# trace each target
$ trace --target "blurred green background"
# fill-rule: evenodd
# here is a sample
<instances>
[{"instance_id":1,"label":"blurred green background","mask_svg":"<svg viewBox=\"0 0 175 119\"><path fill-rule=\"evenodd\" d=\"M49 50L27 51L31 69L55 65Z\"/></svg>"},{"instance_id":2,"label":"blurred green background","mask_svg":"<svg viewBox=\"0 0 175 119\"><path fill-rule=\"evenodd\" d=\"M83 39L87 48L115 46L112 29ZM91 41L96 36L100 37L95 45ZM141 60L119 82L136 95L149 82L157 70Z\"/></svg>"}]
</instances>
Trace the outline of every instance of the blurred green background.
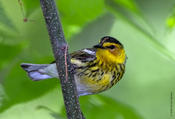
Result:
<instances>
[{"instance_id":1,"label":"blurred green background","mask_svg":"<svg viewBox=\"0 0 175 119\"><path fill-rule=\"evenodd\" d=\"M162 119L175 118L175 0L85 0L56 0L65 34L66 39L69 44L69 51L72 52L84 48L91 47L98 42L101 37L108 35L115 37L121 41L124 45L127 53L128 58L126 68L126 72L123 78L119 83L109 90L97 95L93 95L80 97L80 104L84 114L87 119ZM31 81L20 67L20 63L24 62L33 63L50 63L53 59L52 52L44 19L43 18L39 2L39 0L0 0L0 119L65 119L65 113L64 104L60 88L59 80L55 79L35 82ZM171 117L171 102L170 98L171 91L173 95L172 112ZM27 17L27 21L23 20Z\"/></svg>"}]
</instances>

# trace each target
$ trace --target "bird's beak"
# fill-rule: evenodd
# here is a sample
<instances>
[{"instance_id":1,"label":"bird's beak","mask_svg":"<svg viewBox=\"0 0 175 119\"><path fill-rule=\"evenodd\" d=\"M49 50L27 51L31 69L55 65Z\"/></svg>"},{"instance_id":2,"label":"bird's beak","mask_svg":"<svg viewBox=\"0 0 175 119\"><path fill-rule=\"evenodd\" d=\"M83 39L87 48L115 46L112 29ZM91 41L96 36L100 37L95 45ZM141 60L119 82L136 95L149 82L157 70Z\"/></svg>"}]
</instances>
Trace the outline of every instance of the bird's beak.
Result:
<instances>
[{"instance_id":1,"label":"bird's beak","mask_svg":"<svg viewBox=\"0 0 175 119\"><path fill-rule=\"evenodd\" d=\"M93 46L95 48L99 48L104 49L104 47L100 44Z\"/></svg>"}]
</instances>

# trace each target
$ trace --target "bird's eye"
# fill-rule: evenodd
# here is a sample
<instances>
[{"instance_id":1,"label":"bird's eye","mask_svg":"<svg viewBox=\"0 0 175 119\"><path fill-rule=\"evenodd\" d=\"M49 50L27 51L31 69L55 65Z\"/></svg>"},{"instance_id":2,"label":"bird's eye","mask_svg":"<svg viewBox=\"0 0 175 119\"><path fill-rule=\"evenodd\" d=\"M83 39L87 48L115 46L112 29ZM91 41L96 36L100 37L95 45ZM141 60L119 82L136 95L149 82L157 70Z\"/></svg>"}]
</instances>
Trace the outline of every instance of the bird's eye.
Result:
<instances>
[{"instance_id":1,"label":"bird's eye","mask_svg":"<svg viewBox=\"0 0 175 119\"><path fill-rule=\"evenodd\" d=\"M114 45L111 45L109 46L106 47L112 49L116 48Z\"/></svg>"}]
</instances>

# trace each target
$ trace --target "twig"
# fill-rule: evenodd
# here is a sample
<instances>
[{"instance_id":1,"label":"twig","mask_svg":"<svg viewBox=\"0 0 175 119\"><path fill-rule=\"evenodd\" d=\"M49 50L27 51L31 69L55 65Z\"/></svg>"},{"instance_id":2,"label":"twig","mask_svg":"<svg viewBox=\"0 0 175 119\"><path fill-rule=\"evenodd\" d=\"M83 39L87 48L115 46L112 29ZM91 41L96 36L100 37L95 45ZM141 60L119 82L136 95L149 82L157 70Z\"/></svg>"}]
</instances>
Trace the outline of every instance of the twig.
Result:
<instances>
[{"instance_id":1,"label":"twig","mask_svg":"<svg viewBox=\"0 0 175 119\"><path fill-rule=\"evenodd\" d=\"M62 28L61 23L59 19L56 7L54 0L40 0L41 5L46 23L50 38L54 55L56 62L58 72L61 83L62 91L64 99L65 106L66 108L67 118L70 119L84 119L82 112L81 112L78 98L74 76L72 69L73 69L70 62L70 57L69 59L67 44L65 40L64 35ZM64 80L68 79L67 80L67 81Z\"/></svg>"}]
</instances>

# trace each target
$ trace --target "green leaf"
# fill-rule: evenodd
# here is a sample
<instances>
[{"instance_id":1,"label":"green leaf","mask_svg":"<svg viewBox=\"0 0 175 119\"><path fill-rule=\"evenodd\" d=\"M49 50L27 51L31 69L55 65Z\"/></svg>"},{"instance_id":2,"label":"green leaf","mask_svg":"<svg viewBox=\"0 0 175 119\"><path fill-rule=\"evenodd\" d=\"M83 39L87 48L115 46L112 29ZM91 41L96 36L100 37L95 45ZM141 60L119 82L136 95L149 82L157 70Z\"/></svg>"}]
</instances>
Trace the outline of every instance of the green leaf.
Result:
<instances>
[{"instance_id":1,"label":"green leaf","mask_svg":"<svg viewBox=\"0 0 175 119\"><path fill-rule=\"evenodd\" d=\"M65 35L67 39L71 39L70 38L73 34L78 33L81 29L82 26L93 20L102 15L106 11L105 8L104 0L89 0L85 2L84 2L80 0L60 0L58 1L57 2L57 7L59 10L60 15L64 30ZM24 6L25 13L24 17L28 17L27 18L36 10L40 7L40 5L39 1L31 2L29 1L31 0L24 0L19 3L22 3L21 8L23 8ZM35 19L34 20L35 22Z\"/></svg>"},{"instance_id":2,"label":"green leaf","mask_svg":"<svg viewBox=\"0 0 175 119\"><path fill-rule=\"evenodd\" d=\"M40 1L39 0L35 0L31 2L31 0L19 0L19 4L21 8L22 11L23 9L22 13L23 11L25 13L23 17L24 17L28 18L34 11L40 7Z\"/></svg>"},{"instance_id":3,"label":"green leaf","mask_svg":"<svg viewBox=\"0 0 175 119\"><path fill-rule=\"evenodd\" d=\"M19 104L13 106L7 110L1 113L0 114L0 119L20 119L18 118L25 119L32 119L30 118L37 119L54 119L52 115L53 113L51 111L44 109L42 109L42 107L46 107L50 109L50 110L54 110L59 111L64 103L63 100L62 96L61 91L56 88L54 90L48 91L50 92L46 94L42 96L41 96L34 100L31 100L31 101ZM61 119L60 117L59 119Z\"/></svg>"},{"instance_id":4,"label":"green leaf","mask_svg":"<svg viewBox=\"0 0 175 119\"><path fill-rule=\"evenodd\" d=\"M91 95L89 96L84 96L80 97L80 104L82 109L83 115L84 113L85 118L90 119L123 119L142 119L142 116L131 107L116 100L112 99L112 98L100 95ZM62 109L62 115L65 115L65 111L66 110ZM56 119L58 119L57 117Z\"/></svg>"},{"instance_id":5,"label":"green leaf","mask_svg":"<svg viewBox=\"0 0 175 119\"><path fill-rule=\"evenodd\" d=\"M2 29L2 26L7 27L11 30L12 28L12 30L16 30L16 29L11 20L12 19L9 19L5 11L4 10L3 6L2 5L1 0L0 2L0 29Z\"/></svg>"},{"instance_id":6,"label":"green leaf","mask_svg":"<svg viewBox=\"0 0 175 119\"><path fill-rule=\"evenodd\" d=\"M0 108L2 106L2 102L5 97L5 92L4 92L2 84L0 83ZM0 81L1 82L1 79Z\"/></svg>"},{"instance_id":7,"label":"green leaf","mask_svg":"<svg viewBox=\"0 0 175 119\"><path fill-rule=\"evenodd\" d=\"M57 3L57 7L59 10L60 15L63 26L64 32L65 35L68 40L72 37L71 36L81 31L82 27L88 23L94 20L98 17L105 13L105 7L104 0L95 0L97 1L89 0L85 2L84 2L80 0L59 0L61 1L56 1ZM38 21L38 18L36 17L31 16L39 7L40 9L40 5L39 1L31 2L29 1L31 0L19 0L19 5L23 14L24 14L23 17L25 17L29 19L28 23L29 22L37 23L35 22ZM43 14L42 13L40 10L39 15L39 16ZM39 19L43 19L43 17L40 17ZM45 21L41 20L39 21L43 21L43 22ZM31 18L28 18L29 17Z\"/></svg>"},{"instance_id":8,"label":"green leaf","mask_svg":"<svg viewBox=\"0 0 175 119\"><path fill-rule=\"evenodd\" d=\"M81 97L85 100L81 100L80 98L80 104L81 102L83 112L88 112L84 114L86 118L90 119L94 118L95 119L108 119L106 118L114 119L118 119L122 118L127 119L142 119L141 115L137 113L134 109L129 106L122 103L118 101L108 97L104 96L96 95L98 96L92 96L89 98L85 97ZM87 104L89 105L86 105Z\"/></svg>"},{"instance_id":9,"label":"green leaf","mask_svg":"<svg viewBox=\"0 0 175 119\"><path fill-rule=\"evenodd\" d=\"M111 11L119 17L125 20L134 26L140 28L138 29L142 29L142 31L147 32L150 34L153 34L154 30L151 25L147 20L142 12L139 7L137 7L135 0L126 0L125 2L118 0L120 1L116 0L110 0L112 1L106 0L108 2L106 2L109 9Z\"/></svg>"},{"instance_id":10,"label":"green leaf","mask_svg":"<svg viewBox=\"0 0 175 119\"><path fill-rule=\"evenodd\" d=\"M125 9L129 9L128 10L138 14L140 14L140 10L139 9L135 3L135 0L114 0L115 2L116 3L121 6L125 8Z\"/></svg>"},{"instance_id":11,"label":"green leaf","mask_svg":"<svg viewBox=\"0 0 175 119\"><path fill-rule=\"evenodd\" d=\"M0 44L13 44L12 41L13 43L12 38L14 40L15 39L15 35L13 35L9 33L2 30L0 30ZM17 44L16 42L15 44Z\"/></svg>"},{"instance_id":12,"label":"green leaf","mask_svg":"<svg viewBox=\"0 0 175 119\"><path fill-rule=\"evenodd\" d=\"M15 104L25 102L36 98L44 94L50 90L51 89L55 88L56 84L57 86L58 84L57 80L51 79L53 80L46 80L37 82L35 81L30 80L25 72L20 66L21 60L19 64L18 62L11 70L6 77L4 81L3 79L3 84L4 90L8 98L4 100L3 101L2 105L0 108L0 112L1 112Z\"/></svg>"},{"instance_id":13,"label":"green leaf","mask_svg":"<svg viewBox=\"0 0 175 119\"><path fill-rule=\"evenodd\" d=\"M171 29L175 27L175 16L172 16L168 18L167 21L167 26Z\"/></svg>"},{"instance_id":14,"label":"green leaf","mask_svg":"<svg viewBox=\"0 0 175 119\"><path fill-rule=\"evenodd\" d=\"M85 25L83 24L89 22L94 19L101 15L105 10L104 1L102 0L89 0L85 2L81 0L59 0L57 5L61 16L62 20L68 24L77 25Z\"/></svg>"},{"instance_id":15,"label":"green leaf","mask_svg":"<svg viewBox=\"0 0 175 119\"><path fill-rule=\"evenodd\" d=\"M106 12L105 7L104 0L88 0L85 2L81 0L60 0L57 2L57 6L59 10L60 15L64 30L65 34L66 37L68 38L72 37L70 35L70 33L74 34L80 32L81 28L88 23L94 20Z\"/></svg>"},{"instance_id":16,"label":"green leaf","mask_svg":"<svg viewBox=\"0 0 175 119\"><path fill-rule=\"evenodd\" d=\"M17 55L21 52L22 48L22 45L21 44L17 45L9 45L1 44L0 42L0 71L1 69L1 68L6 67L4 66L9 65L10 61L12 61L16 56Z\"/></svg>"},{"instance_id":17,"label":"green leaf","mask_svg":"<svg viewBox=\"0 0 175 119\"><path fill-rule=\"evenodd\" d=\"M169 29L171 29L175 27L175 6L172 10L172 11L171 15L167 18L166 24Z\"/></svg>"}]
</instances>

